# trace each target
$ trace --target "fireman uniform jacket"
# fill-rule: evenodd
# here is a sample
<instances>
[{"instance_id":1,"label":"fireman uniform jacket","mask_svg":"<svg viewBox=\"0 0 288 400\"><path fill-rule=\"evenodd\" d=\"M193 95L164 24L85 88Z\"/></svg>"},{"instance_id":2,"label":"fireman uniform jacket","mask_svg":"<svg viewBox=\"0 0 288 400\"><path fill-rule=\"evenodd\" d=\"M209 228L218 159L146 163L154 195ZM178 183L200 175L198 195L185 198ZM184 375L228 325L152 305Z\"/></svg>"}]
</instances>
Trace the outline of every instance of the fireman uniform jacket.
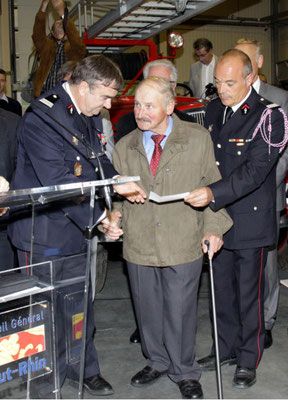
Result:
<instances>
[{"instance_id":1,"label":"fireman uniform jacket","mask_svg":"<svg viewBox=\"0 0 288 400\"><path fill-rule=\"evenodd\" d=\"M271 245L275 242L276 234L276 214L275 210L276 204L276 165L279 155L279 147L272 147L264 141L259 130L253 141L252 135L260 121L262 113L270 103L263 99L252 89L251 94L246 101L223 126L223 116L225 108L219 99L213 100L208 106L205 119L205 127L210 131L214 146L216 162L222 176L222 181L210 185L216 202L210 205L215 211L225 207L234 222L232 229L224 236L224 247L231 249L252 248ZM272 111L272 132L271 143L278 143L283 140L284 132L284 127L282 115L277 108ZM264 127L268 137L268 117Z\"/></svg>"}]
</instances>

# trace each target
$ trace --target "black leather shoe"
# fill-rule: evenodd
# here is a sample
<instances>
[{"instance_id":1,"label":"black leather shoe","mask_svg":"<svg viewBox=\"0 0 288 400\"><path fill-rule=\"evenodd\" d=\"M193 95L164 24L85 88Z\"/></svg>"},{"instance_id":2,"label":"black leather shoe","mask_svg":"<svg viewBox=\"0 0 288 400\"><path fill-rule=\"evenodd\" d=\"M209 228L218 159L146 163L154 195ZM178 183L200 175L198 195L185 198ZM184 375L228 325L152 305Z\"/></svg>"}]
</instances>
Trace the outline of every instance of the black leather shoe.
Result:
<instances>
[{"instance_id":1,"label":"black leather shoe","mask_svg":"<svg viewBox=\"0 0 288 400\"><path fill-rule=\"evenodd\" d=\"M267 349L271 347L273 343L272 333L271 330L265 330L264 347L264 349Z\"/></svg>"},{"instance_id":2,"label":"black leather shoe","mask_svg":"<svg viewBox=\"0 0 288 400\"><path fill-rule=\"evenodd\" d=\"M114 393L112 386L100 375L96 375L91 377L84 379L84 387L89 393L90 394L97 396L102 396L115 394Z\"/></svg>"},{"instance_id":3,"label":"black leather shoe","mask_svg":"<svg viewBox=\"0 0 288 400\"><path fill-rule=\"evenodd\" d=\"M141 343L140 334L138 329L137 327L130 337L130 342L133 343Z\"/></svg>"},{"instance_id":4,"label":"black leather shoe","mask_svg":"<svg viewBox=\"0 0 288 400\"><path fill-rule=\"evenodd\" d=\"M209 355L209 356L202 358L197 361L199 365L203 371L212 371L216 370L216 356L214 355ZM234 357L227 357L225 358L220 358L220 364L221 366L228 365L235 365L236 363L236 358Z\"/></svg>"},{"instance_id":5,"label":"black leather shoe","mask_svg":"<svg viewBox=\"0 0 288 400\"><path fill-rule=\"evenodd\" d=\"M249 387L256 383L256 369L254 368L248 368L237 366L234 376L233 380L232 385L237 388L244 389Z\"/></svg>"},{"instance_id":6,"label":"black leather shoe","mask_svg":"<svg viewBox=\"0 0 288 400\"><path fill-rule=\"evenodd\" d=\"M154 369L149 366L147 366L144 368L131 378L131 385L134 386L138 387L147 386L157 381L164 373L158 371Z\"/></svg>"},{"instance_id":7,"label":"black leather shoe","mask_svg":"<svg viewBox=\"0 0 288 400\"><path fill-rule=\"evenodd\" d=\"M202 387L198 381L190 379L185 379L183 380L177 383L177 384L180 390L183 399L202 399L203 397Z\"/></svg>"}]
</instances>

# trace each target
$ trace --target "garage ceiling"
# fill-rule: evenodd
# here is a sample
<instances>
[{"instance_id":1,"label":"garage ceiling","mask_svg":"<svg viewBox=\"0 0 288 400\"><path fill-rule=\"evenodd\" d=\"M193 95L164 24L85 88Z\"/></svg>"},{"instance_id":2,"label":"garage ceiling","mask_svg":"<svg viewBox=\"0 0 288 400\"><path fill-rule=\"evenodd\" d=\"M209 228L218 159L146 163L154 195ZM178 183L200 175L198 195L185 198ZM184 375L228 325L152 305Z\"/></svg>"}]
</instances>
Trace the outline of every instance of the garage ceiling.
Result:
<instances>
[{"instance_id":1,"label":"garage ceiling","mask_svg":"<svg viewBox=\"0 0 288 400\"><path fill-rule=\"evenodd\" d=\"M223 2L225 0L168 0L164 1L122 0L117 1L101 0L80 0L70 12L69 15L72 18L78 15L79 23L79 30L82 31L82 22L84 18L84 28L87 28L88 38L103 38L139 39L143 40L151 37L178 24L182 23Z\"/></svg>"}]
</instances>

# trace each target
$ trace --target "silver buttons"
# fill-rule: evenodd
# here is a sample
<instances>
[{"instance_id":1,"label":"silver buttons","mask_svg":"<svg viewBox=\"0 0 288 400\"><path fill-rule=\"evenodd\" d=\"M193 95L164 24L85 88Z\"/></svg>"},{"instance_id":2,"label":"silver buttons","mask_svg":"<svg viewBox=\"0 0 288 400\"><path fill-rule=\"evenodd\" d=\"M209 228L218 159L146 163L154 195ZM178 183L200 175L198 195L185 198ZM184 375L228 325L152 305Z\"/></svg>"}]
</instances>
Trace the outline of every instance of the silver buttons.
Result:
<instances>
[{"instance_id":1,"label":"silver buttons","mask_svg":"<svg viewBox=\"0 0 288 400\"><path fill-rule=\"evenodd\" d=\"M216 160L216 165L219 166L221 164L217 161Z\"/></svg>"},{"instance_id":2,"label":"silver buttons","mask_svg":"<svg viewBox=\"0 0 288 400\"><path fill-rule=\"evenodd\" d=\"M242 154L241 151L237 151L237 155L241 156L240 155Z\"/></svg>"},{"instance_id":3,"label":"silver buttons","mask_svg":"<svg viewBox=\"0 0 288 400\"><path fill-rule=\"evenodd\" d=\"M218 143L217 146L217 148L221 149L220 148L222 147L221 144Z\"/></svg>"}]
</instances>

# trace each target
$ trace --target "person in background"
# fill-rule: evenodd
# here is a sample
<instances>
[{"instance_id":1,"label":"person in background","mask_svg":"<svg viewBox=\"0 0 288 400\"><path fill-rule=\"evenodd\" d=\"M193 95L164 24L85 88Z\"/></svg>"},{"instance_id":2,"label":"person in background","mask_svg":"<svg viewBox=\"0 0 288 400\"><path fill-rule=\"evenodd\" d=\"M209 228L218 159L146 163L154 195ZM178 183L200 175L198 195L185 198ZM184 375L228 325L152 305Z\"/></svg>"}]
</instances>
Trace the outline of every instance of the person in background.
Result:
<instances>
[{"instance_id":1,"label":"person in background","mask_svg":"<svg viewBox=\"0 0 288 400\"><path fill-rule=\"evenodd\" d=\"M279 234L280 218L280 213L286 206L286 176L288 164L288 149L285 149L279 158L276 169L276 201L277 223L277 235L275 243L269 249L267 260L265 267L265 281L264 304L265 335L264 348L268 348L273 344L272 329L276 320L279 295L280 286L278 270L278 260L277 247ZM259 72L263 65L264 61L264 57L262 52L261 43L253 39L242 38L235 43L235 48L240 50L247 54L252 63L253 73L253 81L252 86L259 95L273 103L279 104L288 116L288 92L284 90L268 84L264 82L260 79Z\"/></svg>"},{"instance_id":2,"label":"person in background","mask_svg":"<svg viewBox=\"0 0 288 400\"><path fill-rule=\"evenodd\" d=\"M123 257L127 263L129 278L141 339L142 350L147 360L147 365L131 378L131 386L143 388L155 382L164 374L177 384L183 397L192 399L203 398L203 392L199 382L201 371L195 359L195 348L197 296L202 266L202 249L207 252L205 240L210 240L210 258L222 247L222 235L231 227L232 223L225 210L215 213L208 208L199 212L186 204L182 200L159 204L151 200L132 207L127 202L115 204L115 211L110 220L103 221L104 231L113 239L124 232L123 239ZM182 121L173 113L175 102L175 95L169 80L152 76L144 80L138 85L135 96L134 112L138 128L117 142L113 154L113 164L120 174L140 174L140 184L146 193L154 189L159 196L182 193L197 187L203 182L211 183L221 179L215 163L213 145L208 132L200 125ZM123 231L117 225L122 214L123 220Z\"/></svg>"},{"instance_id":3,"label":"person in background","mask_svg":"<svg viewBox=\"0 0 288 400\"><path fill-rule=\"evenodd\" d=\"M10 97L6 96L5 92L7 80L6 77L7 75L5 70L1 69L0 70L0 108L1 108L8 111L18 115L21 117L22 115L22 107L20 103L16 100Z\"/></svg>"},{"instance_id":4,"label":"person in background","mask_svg":"<svg viewBox=\"0 0 288 400\"><path fill-rule=\"evenodd\" d=\"M213 46L210 40L203 38L199 38L193 43L194 53L195 57L200 60L195 63L191 65L190 72L189 85L195 97L204 98L206 97L205 93L207 84L213 84L214 80L214 69L218 58L213 52Z\"/></svg>"},{"instance_id":5,"label":"person in background","mask_svg":"<svg viewBox=\"0 0 288 400\"><path fill-rule=\"evenodd\" d=\"M35 74L34 83L34 96L38 97L41 93L50 89L57 83L57 72L62 65L68 61L79 61L85 57L86 53L86 47L81 38L74 24L70 18L65 15L64 8L64 0L51 0L51 3L60 18L54 22L49 36L46 35L47 6L50 0L42 0L41 6L35 18L33 29L32 39L40 58L40 64Z\"/></svg>"},{"instance_id":6,"label":"person in background","mask_svg":"<svg viewBox=\"0 0 288 400\"><path fill-rule=\"evenodd\" d=\"M218 61L215 70L215 81L219 97L208 104L204 122L211 135L214 145L215 156L222 178L218 182L192 191L184 200L193 207L203 207L208 206L215 211L225 208L233 221L233 226L224 236L224 245L213 261L220 358L221 365L237 365L232 383L235 388L244 389L254 385L256 381L256 370L259 365L264 349L265 328L264 323L264 272L269 246L276 241L276 166L281 148L285 146L287 131L283 110L267 101L256 93L252 86L254 76L251 60L245 53L236 48L225 52ZM214 344L213 344L210 355L197 361L204 371L216 369Z\"/></svg>"}]
</instances>

